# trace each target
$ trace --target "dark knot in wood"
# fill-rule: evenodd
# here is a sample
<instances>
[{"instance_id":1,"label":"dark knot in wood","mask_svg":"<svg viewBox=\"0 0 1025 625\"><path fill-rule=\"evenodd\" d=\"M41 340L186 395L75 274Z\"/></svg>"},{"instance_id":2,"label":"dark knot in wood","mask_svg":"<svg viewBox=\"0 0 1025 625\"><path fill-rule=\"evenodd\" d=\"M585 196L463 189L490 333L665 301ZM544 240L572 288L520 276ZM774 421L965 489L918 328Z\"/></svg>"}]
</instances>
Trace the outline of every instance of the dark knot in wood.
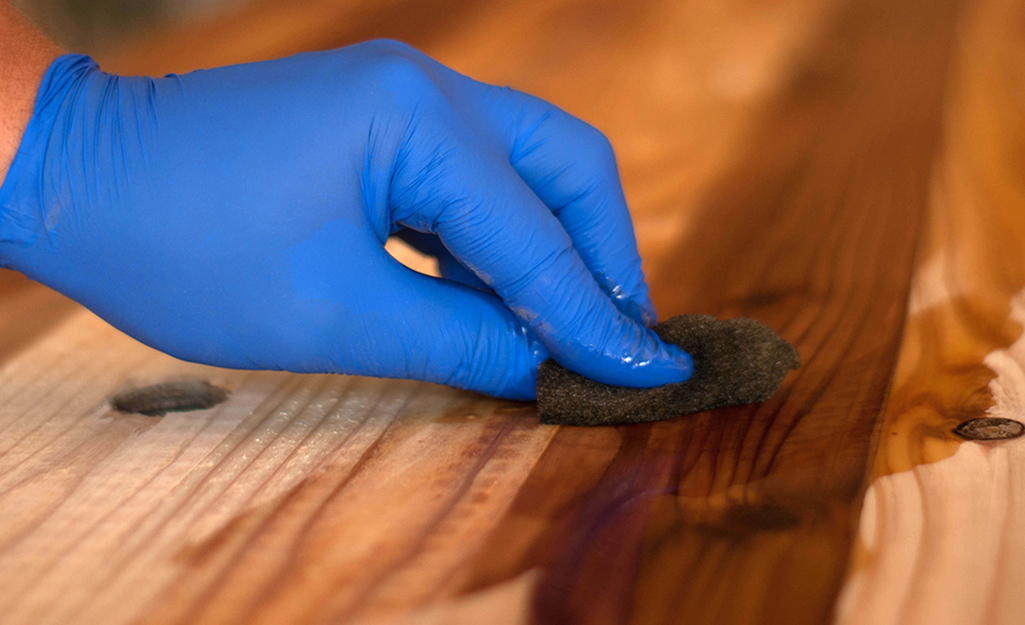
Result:
<instances>
[{"instance_id":1,"label":"dark knot in wood","mask_svg":"<svg viewBox=\"0 0 1025 625\"><path fill-rule=\"evenodd\" d=\"M195 380L183 380L163 383L126 390L114 396L111 401L114 408L122 412L142 414L148 416L162 416L166 413L208 409L226 400L228 395L227 391L203 381Z\"/></svg>"},{"instance_id":2,"label":"dark knot in wood","mask_svg":"<svg viewBox=\"0 0 1025 625\"><path fill-rule=\"evenodd\" d=\"M984 417L968 420L962 423L953 430L956 435L969 440L999 440L1016 438L1025 433L1025 425L1017 421L1004 418Z\"/></svg>"}]
</instances>

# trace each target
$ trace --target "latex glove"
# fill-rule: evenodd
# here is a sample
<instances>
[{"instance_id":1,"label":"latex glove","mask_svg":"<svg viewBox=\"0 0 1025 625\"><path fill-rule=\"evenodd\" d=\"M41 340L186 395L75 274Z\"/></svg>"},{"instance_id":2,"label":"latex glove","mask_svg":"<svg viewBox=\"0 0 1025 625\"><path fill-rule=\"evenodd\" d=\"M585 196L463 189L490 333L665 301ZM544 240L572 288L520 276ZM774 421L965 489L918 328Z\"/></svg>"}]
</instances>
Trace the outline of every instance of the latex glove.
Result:
<instances>
[{"instance_id":1,"label":"latex glove","mask_svg":"<svg viewBox=\"0 0 1025 625\"><path fill-rule=\"evenodd\" d=\"M603 382L646 387L688 379L692 361L682 350L662 344L645 325L654 319L611 147L596 130L537 98L472 81L398 42L376 41L332 51L154 79L104 74L88 56L68 55L55 60L43 81L33 117L0 193L0 262L66 294L128 334L178 358L227 367L346 373L426 380L512 398L533 399L537 364L550 354L567 368ZM383 249L388 236L405 228L437 236L451 255L443 264L452 280L428 277L402 266ZM491 291L464 286L477 280Z\"/></svg>"}]
</instances>

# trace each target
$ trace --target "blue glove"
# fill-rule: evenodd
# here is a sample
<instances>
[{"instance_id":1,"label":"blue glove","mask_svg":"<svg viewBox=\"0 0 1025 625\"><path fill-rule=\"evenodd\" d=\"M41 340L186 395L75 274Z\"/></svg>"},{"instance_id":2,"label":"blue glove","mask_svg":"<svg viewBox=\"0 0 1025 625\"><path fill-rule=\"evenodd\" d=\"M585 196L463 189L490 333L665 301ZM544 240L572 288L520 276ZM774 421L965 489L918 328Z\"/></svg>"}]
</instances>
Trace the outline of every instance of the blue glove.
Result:
<instances>
[{"instance_id":1,"label":"blue glove","mask_svg":"<svg viewBox=\"0 0 1025 625\"><path fill-rule=\"evenodd\" d=\"M71 297L128 334L177 358L226 367L345 373L426 380L510 398L532 399L537 365L550 355L567 368L604 383L646 387L688 379L692 366L689 355L660 341L646 326L655 321L611 147L598 131L539 99L465 78L402 44L384 41L278 60L156 78L105 74L88 56L66 55L53 62L42 83L33 116L0 193L0 262ZM445 278L427 277L398 264L383 248L388 236L400 232L415 245L438 255Z\"/></svg>"}]
</instances>

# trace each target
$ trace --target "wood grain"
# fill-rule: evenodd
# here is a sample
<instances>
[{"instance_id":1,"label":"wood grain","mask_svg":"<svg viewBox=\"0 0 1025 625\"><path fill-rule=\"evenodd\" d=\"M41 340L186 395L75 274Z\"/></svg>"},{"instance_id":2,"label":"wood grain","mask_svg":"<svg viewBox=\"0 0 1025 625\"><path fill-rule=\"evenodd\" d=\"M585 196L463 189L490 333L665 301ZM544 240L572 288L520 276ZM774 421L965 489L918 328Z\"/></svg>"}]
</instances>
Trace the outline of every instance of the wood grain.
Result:
<instances>
[{"instance_id":1,"label":"wood grain","mask_svg":"<svg viewBox=\"0 0 1025 625\"><path fill-rule=\"evenodd\" d=\"M911 308L891 399L884 416L881 441L860 524L860 539L838 614L840 624L1008 624L1021 622L1025 602L1019 590L1024 581L1025 475L1025 440L996 443L962 442L951 431L963 421L986 414L1025 421L1025 341L1022 336L1025 313L1025 188L1021 172L1025 129L1017 112L1025 100L1024 57L1019 31L1025 12L1019 3L987 0L975 3L962 14L945 109L942 143L933 174L931 199L911 297Z\"/></svg>"},{"instance_id":2,"label":"wood grain","mask_svg":"<svg viewBox=\"0 0 1025 625\"><path fill-rule=\"evenodd\" d=\"M1012 622L1020 607L1012 589L1025 578L1018 561L1021 508L1014 490L1025 470L1020 441L989 447L954 440L950 428L991 409L1021 420L1024 410L1014 393L1025 359L1010 301L1025 285L1022 153L1020 9L1007 0L960 5L952 0L778 0L769 4L713 0L446 2L302 0L254 3L224 17L149 36L128 47L96 51L106 69L150 74L252 60L383 36L399 37L474 78L536 92L602 128L614 142L656 303L663 317L684 312L756 316L796 344L805 363L773 401L647 425L590 429L541 427L534 407L412 382L228 371L181 363L137 344L83 311L26 298L48 312L30 323L28 312L11 312L28 329L0 363L0 617L3 623L824 623L837 614L842 623ZM232 391L228 401L212 409L153 418L113 412L107 402L119 389L184 376L206 380Z\"/></svg>"},{"instance_id":3,"label":"wood grain","mask_svg":"<svg viewBox=\"0 0 1025 625\"><path fill-rule=\"evenodd\" d=\"M820 622L827 619L842 576L875 425L896 359L919 219L928 197L928 179L936 142L953 13L950 6L860 2L836 14L809 45L806 56L820 64L796 73L781 99L768 103L738 160L712 188L692 231L701 235L681 244L664 262L677 267L676 280L655 283L656 301L667 315L690 311L757 315L795 343L806 364L777 401L624 432L621 446L597 482L586 482L568 494L557 510L563 524L539 536L525 557L509 550L504 536L520 534L518 514L531 516L541 497L552 504L544 485L592 452L575 440L584 434L567 428L556 435L566 452L544 456L524 487L506 526L494 534L494 548L481 556L487 570L478 585L496 581L496 565L506 560L511 572L538 566L549 569L535 603L543 622L673 622L685 616L699 622ZM690 280L681 278L691 267L699 268Z\"/></svg>"}]
</instances>

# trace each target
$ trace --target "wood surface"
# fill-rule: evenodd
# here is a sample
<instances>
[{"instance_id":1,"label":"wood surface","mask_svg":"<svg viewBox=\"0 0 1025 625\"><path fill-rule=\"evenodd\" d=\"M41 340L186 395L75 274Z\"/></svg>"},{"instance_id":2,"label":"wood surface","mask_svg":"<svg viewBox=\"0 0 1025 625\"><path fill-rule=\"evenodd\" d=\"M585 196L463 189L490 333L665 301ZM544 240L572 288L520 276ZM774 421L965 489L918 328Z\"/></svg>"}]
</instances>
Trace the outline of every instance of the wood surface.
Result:
<instances>
[{"instance_id":1,"label":"wood surface","mask_svg":"<svg viewBox=\"0 0 1025 625\"><path fill-rule=\"evenodd\" d=\"M1025 127L1018 115L1025 95L1025 53L1018 28L1025 18L1025 6L1006 0L988 0L967 6L961 15L945 103L942 138L932 176L930 208L922 234L908 320L891 397L882 419L882 434L860 522L859 540L838 612L838 623L961 625L1019 623L1025 618L1025 598L1020 591L1025 575L1025 438L999 443L961 443L951 430L966 419L987 414L1025 421L1025 232L1025 178L1021 176Z\"/></svg>"},{"instance_id":2,"label":"wood surface","mask_svg":"<svg viewBox=\"0 0 1025 625\"><path fill-rule=\"evenodd\" d=\"M603 129L614 143L656 304L663 317L686 312L758 317L797 345L804 363L770 402L641 425L595 429L540 426L535 407L414 382L221 370L181 362L153 352L47 290L4 275L0 374L0 623L72 623L425 623L1018 623L1025 606L1017 587L1025 582L1025 442L964 443L950 431L964 420L988 414L1025 419L1025 176L1025 71L1020 29L1025 10L1009 0L837 0L585 2L581 0L300 1L251 3L231 14L94 52L108 70L155 74L259 59L384 36L401 38L465 74L542 95ZM113 412L108 400L121 389L185 377L207 380L232 392L227 402L208 410L148 417Z\"/></svg>"}]
</instances>

